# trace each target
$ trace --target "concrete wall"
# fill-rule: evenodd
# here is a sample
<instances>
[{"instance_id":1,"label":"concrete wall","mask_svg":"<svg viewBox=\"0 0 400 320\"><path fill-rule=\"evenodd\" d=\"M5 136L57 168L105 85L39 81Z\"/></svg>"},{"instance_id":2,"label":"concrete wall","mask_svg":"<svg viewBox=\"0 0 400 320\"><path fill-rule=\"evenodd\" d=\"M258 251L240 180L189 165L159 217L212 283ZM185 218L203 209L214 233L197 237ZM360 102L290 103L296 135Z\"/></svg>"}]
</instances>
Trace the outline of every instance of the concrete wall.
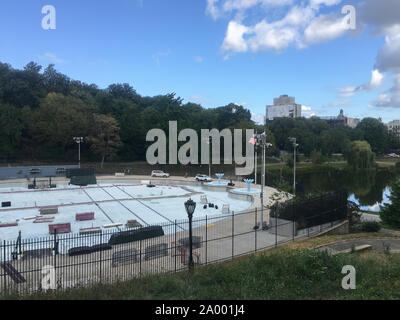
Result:
<instances>
[{"instance_id":1,"label":"concrete wall","mask_svg":"<svg viewBox=\"0 0 400 320\"><path fill-rule=\"evenodd\" d=\"M349 232L349 221L347 220L333 227L328 229L324 232L320 234L319 235L319 236L330 235L337 235L348 234Z\"/></svg>"},{"instance_id":2,"label":"concrete wall","mask_svg":"<svg viewBox=\"0 0 400 320\"><path fill-rule=\"evenodd\" d=\"M276 234L276 233L280 236L287 237L291 237L293 236L293 232L294 232L296 236L297 229L296 231L296 226L293 226L293 222L289 220L280 219L276 219L272 216L270 219L270 228L267 230L272 234ZM277 223L277 228L276 226Z\"/></svg>"},{"instance_id":3,"label":"concrete wall","mask_svg":"<svg viewBox=\"0 0 400 320\"><path fill-rule=\"evenodd\" d=\"M53 177L62 177L66 174L56 174L57 168L63 168L67 169L72 168L79 168L79 165L58 165L56 166L40 166L18 167L0 167L0 180L20 179L24 179L28 178L32 179L36 177L36 178ZM38 174L30 174L30 169L39 169L42 171Z\"/></svg>"}]
</instances>

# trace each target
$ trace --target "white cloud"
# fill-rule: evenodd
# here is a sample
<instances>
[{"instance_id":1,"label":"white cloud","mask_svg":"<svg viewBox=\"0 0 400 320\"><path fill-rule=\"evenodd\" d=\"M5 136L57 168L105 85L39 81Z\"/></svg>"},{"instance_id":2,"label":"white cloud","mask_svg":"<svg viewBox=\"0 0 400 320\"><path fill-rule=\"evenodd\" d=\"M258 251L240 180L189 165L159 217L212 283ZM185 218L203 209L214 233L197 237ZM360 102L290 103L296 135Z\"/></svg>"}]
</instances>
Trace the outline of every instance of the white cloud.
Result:
<instances>
[{"instance_id":1,"label":"white cloud","mask_svg":"<svg viewBox=\"0 0 400 320\"><path fill-rule=\"evenodd\" d=\"M383 74L379 72L380 71L376 69L372 71L371 79L369 83L358 86L347 86L339 89L340 93L340 96L344 98L348 98L354 96L356 93L364 91L368 91L380 86L383 82L384 76Z\"/></svg>"},{"instance_id":2,"label":"white cloud","mask_svg":"<svg viewBox=\"0 0 400 320\"><path fill-rule=\"evenodd\" d=\"M204 97L200 95L192 95L191 97L190 95L190 99L197 100L201 99Z\"/></svg>"},{"instance_id":3,"label":"white cloud","mask_svg":"<svg viewBox=\"0 0 400 320\"><path fill-rule=\"evenodd\" d=\"M193 58L195 62L200 63L201 63L205 60L200 56L194 56Z\"/></svg>"},{"instance_id":4,"label":"white cloud","mask_svg":"<svg viewBox=\"0 0 400 320\"><path fill-rule=\"evenodd\" d=\"M295 2L291 0L208 0L207 7L207 12L216 19L224 13L231 12L236 12L236 16L228 23L226 34L222 46L222 50L227 53L225 57L229 57L233 53L241 53L250 51L254 52L263 51L281 51L292 45L302 48L318 43L332 40L341 36L349 29L347 16L341 15L340 11L335 14L324 15L319 13L322 6L331 6L340 3L342 0L309 0L298 5L282 9L278 12L284 12L282 17L273 21L266 18L256 20L252 19L253 23L245 23L244 21L252 12L248 13L249 9L259 6L270 8L285 7ZM259 17L259 12L263 12L257 10L257 17Z\"/></svg>"},{"instance_id":5,"label":"white cloud","mask_svg":"<svg viewBox=\"0 0 400 320\"><path fill-rule=\"evenodd\" d=\"M391 72L400 73L400 60L399 56L400 48L400 24L384 30L388 33L385 38L385 43L378 53L376 61L376 67L380 70L384 72Z\"/></svg>"},{"instance_id":6,"label":"white cloud","mask_svg":"<svg viewBox=\"0 0 400 320\"><path fill-rule=\"evenodd\" d=\"M315 6L323 5L328 6L336 5L342 2L340 1L342 0L311 0L310 3L310 5Z\"/></svg>"},{"instance_id":7,"label":"white cloud","mask_svg":"<svg viewBox=\"0 0 400 320\"><path fill-rule=\"evenodd\" d=\"M376 107L387 107L400 108L400 73L394 75L394 84L392 88L388 91L380 94L376 100L372 101L372 105Z\"/></svg>"},{"instance_id":8,"label":"white cloud","mask_svg":"<svg viewBox=\"0 0 400 320\"><path fill-rule=\"evenodd\" d=\"M265 20L253 27L254 36L248 40L251 50L255 52L265 50L270 50L279 51L285 49L293 42L298 38L298 34L295 28L291 27L278 27L272 24L268 24Z\"/></svg>"},{"instance_id":9,"label":"white cloud","mask_svg":"<svg viewBox=\"0 0 400 320\"><path fill-rule=\"evenodd\" d=\"M207 3L206 12L210 15L215 19L216 19L220 16L219 9L218 9L216 4L217 4L219 0L207 0Z\"/></svg>"},{"instance_id":10,"label":"white cloud","mask_svg":"<svg viewBox=\"0 0 400 320\"><path fill-rule=\"evenodd\" d=\"M312 117L316 115L316 112L312 110L312 108L313 107L309 106L302 105L302 116L307 117Z\"/></svg>"},{"instance_id":11,"label":"white cloud","mask_svg":"<svg viewBox=\"0 0 400 320\"><path fill-rule=\"evenodd\" d=\"M377 100L375 100L372 104L372 106L385 107L390 106L391 102L391 99L389 95L385 93L383 93L379 95Z\"/></svg>"},{"instance_id":12,"label":"white cloud","mask_svg":"<svg viewBox=\"0 0 400 320\"><path fill-rule=\"evenodd\" d=\"M257 124L261 124L262 126L265 122L265 116L261 114L253 113L251 113L251 120L255 122Z\"/></svg>"},{"instance_id":13,"label":"white cloud","mask_svg":"<svg viewBox=\"0 0 400 320\"><path fill-rule=\"evenodd\" d=\"M295 1L293 0L207 0L206 13L210 15L213 19L217 19L224 15L224 14L228 14L234 11L243 12L253 7L260 6L267 8L274 7L278 7L290 5Z\"/></svg>"},{"instance_id":14,"label":"white cloud","mask_svg":"<svg viewBox=\"0 0 400 320\"><path fill-rule=\"evenodd\" d=\"M293 3L293 0L226 0L223 5L223 11L228 12L230 12L236 10L246 10L252 7L260 5L267 7L284 6L289 5Z\"/></svg>"},{"instance_id":15,"label":"white cloud","mask_svg":"<svg viewBox=\"0 0 400 320\"><path fill-rule=\"evenodd\" d=\"M41 58L55 64L57 63L61 64L66 62L65 60L61 59L54 54L49 52L46 52Z\"/></svg>"},{"instance_id":16,"label":"white cloud","mask_svg":"<svg viewBox=\"0 0 400 320\"><path fill-rule=\"evenodd\" d=\"M160 65L160 58L163 57L169 56L172 52L172 51L168 49L167 51L163 52L158 52L152 56L154 61L159 65Z\"/></svg>"},{"instance_id":17,"label":"white cloud","mask_svg":"<svg viewBox=\"0 0 400 320\"><path fill-rule=\"evenodd\" d=\"M389 107L400 108L400 61L399 57L400 47L400 0L365 0L359 11L362 23L373 27L375 35L381 35L385 36L385 44L382 46L377 54L375 68L381 74L386 73L390 74L393 79L393 85L390 90L382 93L378 96L376 100L372 101L371 105L378 107ZM379 74L377 77L379 81Z\"/></svg>"},{"instance_id":18,"label":"white cloud","mask_svg":"<svg viewBox=\"0 0 400 320\"><path fill-rule=\"evenodd\" d=\"M348 106L350 102L350 101L346 99L344 100L338 101L334 101L330 103L323 105L324 108L339 107L341 107Z\"/></svg>"},{"instance_id":19,"label":"white cloud","mask_svg":"<svg viewBox=\"0 0 400 320\"><path fill-rule=\"evenodd\" d=\"M326 42L337 38L342 36L348 31L347 18L345 17L338 17L335 15L321 15L311 21L311 23L307 27L304 32L304 46L307 46L311 44Z\"/></svg>"},{"instance_id":20,"label":"white cloud","mask_svg":"<svg viewBox=\"0 0 400 320\"><path fill-rule=\"evenodd\" d=\"M231 21L228 26L225 38L222 46L223 50L228 51L239 52L243 52L247 51L248 46L246 42L243 37L244 34L249 32L249 28L246 27L237 22L233 21Z\"/></svg>"},{"instance_id":21,"label":"white cloud","mask_svg":"<svg viewBox=\"0 0 400 320\"><path fill-rule=\"evenodd\" d=\"M249 105L247 102L235 103L237 102L233 103L238 106L241 106L245 107Z\"/></svg>"},{"instance_id":22,"label":"white cloud","mask_svg":"<svg viewBox=\"0 0 400 320\"><path fill-rule=\"evenodd\" d=\"M370 82L370 86L373 87L375 87L380 86L384 78L384 75L379 72L380 71L376 69L372 71L372 77Z\"/></svg>"}]
</instances>

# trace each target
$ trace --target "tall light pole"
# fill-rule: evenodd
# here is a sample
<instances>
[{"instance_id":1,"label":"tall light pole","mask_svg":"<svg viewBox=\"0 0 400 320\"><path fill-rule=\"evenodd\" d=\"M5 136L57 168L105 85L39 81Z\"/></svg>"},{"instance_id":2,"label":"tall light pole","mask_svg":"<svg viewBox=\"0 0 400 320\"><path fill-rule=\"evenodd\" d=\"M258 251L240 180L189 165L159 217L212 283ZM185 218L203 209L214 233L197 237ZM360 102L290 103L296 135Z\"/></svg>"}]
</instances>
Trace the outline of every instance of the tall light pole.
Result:
<instances>
[{"instance_id":1,"label":"tall light pole","mask_svg":"<svg viewBox=\"0 0 400 320\"><path fill-rule=\"evenodd\" d=\"M265 131L264 133L255 135L257 140L256 146L261 144L262 148L262 162L263 168L262 166L261 183L261 191L260 195L261 205L261 222L260 227L262 230L263 226L263 221L264 200L264 196L265 176L265 166L266 152L266 148L268 148L272 146L272 144L266 142L266 136Z\"/></svg>"},{"instance_id":2,"label":"tall light pole","mask_svg":"<svg viewBox=\"0 0 400 320\"><path fill-rule=\"evenodd\" d=\"M211 177L211 169L212 153L212 147L210 150L210 148L212 144L212 138L210 135L207 140L202 140L205 141L209 146L209 174L210 179Z\"/></svg>"},{"instance_id":3,"label":"tall light pole","mask_svg":"<svg viewBox=\"0 0 400 320\"><path fill-rule=\"evenodd\" d=\"M255 175L254 182L255 180L255 185L257 185L257 171L258 169L257 165L258 167L257 150L257 145L256 143L254 150L255 148ZM254 135L255 139L257 136L257 130L256 133Z\"/></svg>"},{"instance_id":4,"label":"tall light pole","mask_svg":"<svg viewBox=\"0 0 400 320\"><path fill-rule=\"evenodd\" d=\"M297 143L297 139L293 137L291 137L288 139L292 142L294 150L294 167L293 180L293 184L294 194L296 194L296 150L299 145Z\"/></svg>"},{"instance_id":5,"label":"tall light pole","mask_svg":"<svg viewBox=\"0 0 400 320\"><path fill-rule=\"evenodd\" d=\"M81 168L81 157L80 146L83 141L83 137L73 137L73 139L78 145L78 154L79 168Z\"/></svg>"}]
</instances>

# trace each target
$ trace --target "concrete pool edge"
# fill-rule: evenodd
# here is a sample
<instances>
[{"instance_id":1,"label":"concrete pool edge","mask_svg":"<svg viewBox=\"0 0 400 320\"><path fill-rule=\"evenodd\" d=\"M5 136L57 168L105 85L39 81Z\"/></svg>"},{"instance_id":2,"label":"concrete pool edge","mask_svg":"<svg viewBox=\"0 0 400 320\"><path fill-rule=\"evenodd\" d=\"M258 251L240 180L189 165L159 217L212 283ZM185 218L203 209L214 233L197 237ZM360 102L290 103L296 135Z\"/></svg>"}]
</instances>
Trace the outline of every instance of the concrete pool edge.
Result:
<instances>
[{"instance_id":1,"label":"concrete pool edge","mask_svg":"<svg viewBox=\"0 0 400 320\"><path fill-rule=\"evenodd\" d=\"M143 180L150 181L160 186L167 186L165 185L176 186L180 185L189 186L200 186L206 190L215 191L220 191L223 189L228 192L229 196L238 199L242 199L251 203L250 207L245 210L238 211L237 213L245 212L256 209L261 209L261 200L260 193L250 194L244 194L231 192L235 189L247 188L247 184L242 181L234 181L235 187L227 186L225 188L209 186L206 183L197 181L192 177L187 178L176 176L172 176L168 178L164 178L150 177L146 175L112 176L114 175L99 175L96 176L98 184L121 182L127 183L128 182L137 183L139 186ZM264 190L264 209L269 218L269 211L266 207L266 204L273 193L280 192L276 189L265 185ZM0 180L0 188L8 188L13 184L18 184L18 185L29 182L25 179L14 179L10 180ZM64 183L68 183L69 179L62 177L57 177L53 179L54 183L60 182ZM260 185L253 185L252 188L262 189Z\"/></svg>"}]
</instances>

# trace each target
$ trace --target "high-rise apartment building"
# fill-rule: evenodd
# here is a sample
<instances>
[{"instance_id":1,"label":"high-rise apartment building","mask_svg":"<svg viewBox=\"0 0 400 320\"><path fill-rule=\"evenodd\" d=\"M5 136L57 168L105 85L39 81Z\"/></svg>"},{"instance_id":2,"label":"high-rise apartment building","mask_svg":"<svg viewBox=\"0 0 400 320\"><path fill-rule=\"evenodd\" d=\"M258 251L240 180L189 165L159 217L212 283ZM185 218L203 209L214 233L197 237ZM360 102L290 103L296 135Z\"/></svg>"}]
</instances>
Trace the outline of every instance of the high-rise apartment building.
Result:
<instances>
[{"instance_id":1,"label":"high-rise apartment building","mask_svg":"<svg viewBox=\"0 0 400 320\"><path fill-rule=\"evenodd\" d=\"M287 95L282 95L278 98L273 99L274 105L266 105L266 120L273 120L277 118L296 118L301 117L301 113L302 109L301 105L295 103L295 98Z\"/></svg>"}]
</instances>

